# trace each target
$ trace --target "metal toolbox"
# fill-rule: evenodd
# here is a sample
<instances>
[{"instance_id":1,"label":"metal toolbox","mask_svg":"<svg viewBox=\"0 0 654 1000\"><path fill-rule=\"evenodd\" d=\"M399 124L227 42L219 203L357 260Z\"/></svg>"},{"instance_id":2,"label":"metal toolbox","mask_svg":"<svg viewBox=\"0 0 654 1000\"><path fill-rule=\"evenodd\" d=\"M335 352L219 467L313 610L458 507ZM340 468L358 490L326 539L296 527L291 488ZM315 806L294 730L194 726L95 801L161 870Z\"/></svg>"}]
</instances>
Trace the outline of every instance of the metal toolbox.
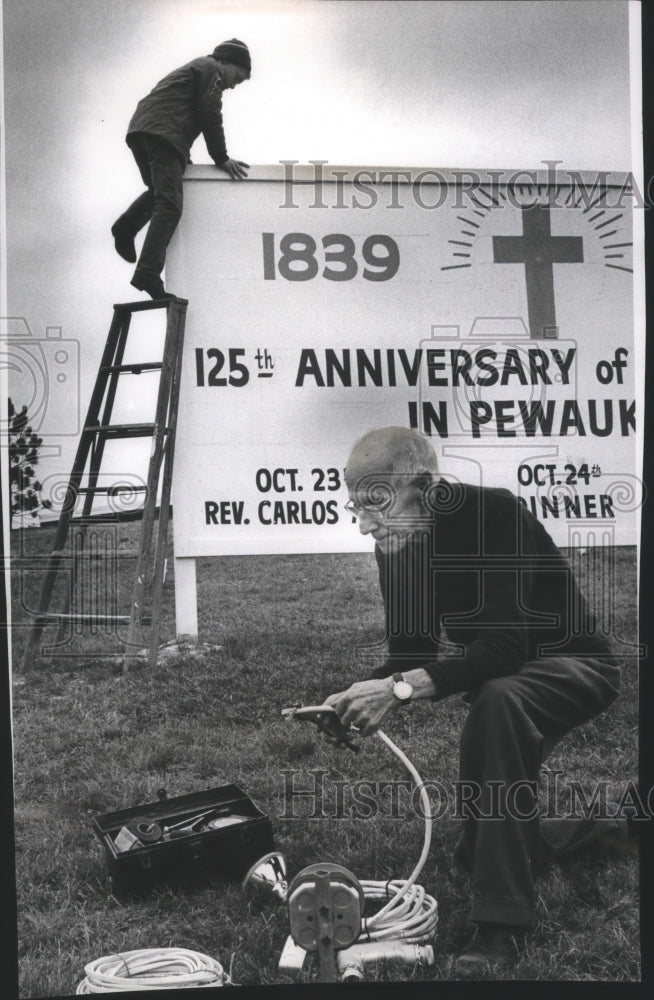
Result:
<instances>
[{"instance_id":1,"label":"metal toolbox","mask_svg":"<svg viewBox=\"0 0 654 1000\"><path fill-rule=\"evenodd\" d=\"M93 828L104 848L113 893L120 896L145 894L157 885L178 886L202 885L212 879L234 879L243 876L251 865L263 855L275 849L271 821L236 784L227 784L216 788L107 813L94 817ZM124 828L133 827L138 833L140 820L145 820L151 829L169 831L166 836L153 843L136 843L128 849L119 850L115 842ZM207 821L188 832L180 828L200 814L207 814ZM216 823L216 828L206 828L209 821Z\"/></svg>"}]
</instances>

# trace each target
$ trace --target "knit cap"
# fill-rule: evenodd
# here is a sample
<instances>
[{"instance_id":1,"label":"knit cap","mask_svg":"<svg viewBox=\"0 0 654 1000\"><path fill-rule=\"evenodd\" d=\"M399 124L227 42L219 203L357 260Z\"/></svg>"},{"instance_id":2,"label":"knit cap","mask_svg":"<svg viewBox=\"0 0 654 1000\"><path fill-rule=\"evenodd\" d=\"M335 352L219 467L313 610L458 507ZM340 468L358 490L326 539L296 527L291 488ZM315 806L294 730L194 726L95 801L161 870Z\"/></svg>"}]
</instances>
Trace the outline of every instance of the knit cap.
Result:
<instances>
[{"instance_id":1,"label":"knit cap","mask_svg":"<svg viewBox=\"0 0 654 1000\"><path fill-rule=\"evenodd\" d=\"M236 65L244 69L250 74L251 72L251 57L247 45L236 37L217 45L212 54L214 58Z\"/></svg>"}]
</instances>

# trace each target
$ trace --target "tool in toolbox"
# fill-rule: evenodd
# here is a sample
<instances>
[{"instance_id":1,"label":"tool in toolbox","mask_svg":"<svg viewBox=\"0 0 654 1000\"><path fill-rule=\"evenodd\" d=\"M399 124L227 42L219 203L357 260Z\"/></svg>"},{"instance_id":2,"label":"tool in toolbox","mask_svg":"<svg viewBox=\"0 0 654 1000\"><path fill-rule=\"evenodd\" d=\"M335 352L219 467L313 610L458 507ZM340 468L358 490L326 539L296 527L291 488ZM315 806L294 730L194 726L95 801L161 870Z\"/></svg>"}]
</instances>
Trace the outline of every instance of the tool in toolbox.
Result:
<instances>
[{"instance_id":1,"label":"tool in toolbox","mask_svg":"<svg viewBox=\"0 0 654 1000\"><path fill-rule=\"evenodd\" d=\"M182 837L194 832L220 829L233 824L246 821L248 817L236 815L223 808L218 810L212 809L173 824L161 824L147 817L139 817L130 821L127 826L122 827L114 841L117 850L129 850L162 840Z\"/></svg>"}]
</instances>

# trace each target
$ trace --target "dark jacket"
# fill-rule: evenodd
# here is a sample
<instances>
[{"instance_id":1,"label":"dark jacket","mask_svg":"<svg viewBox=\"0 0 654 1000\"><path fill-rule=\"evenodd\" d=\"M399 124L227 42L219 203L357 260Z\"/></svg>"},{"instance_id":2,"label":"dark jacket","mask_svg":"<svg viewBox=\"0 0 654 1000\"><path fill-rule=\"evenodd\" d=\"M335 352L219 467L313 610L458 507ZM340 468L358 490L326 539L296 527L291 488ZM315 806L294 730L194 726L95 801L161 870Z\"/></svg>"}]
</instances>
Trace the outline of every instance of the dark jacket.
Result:
<instances>
[{"instance_id":1,"label":"dark jacket","mask_svg":"<svg viewBox=\"0 0 654 1000\"><path fill-rule=\"evenodd\" d=\"M164 141L178 152L186 164L193 143L201 132L204 136L209 154L217 165L221 165L228 157L223 129L222 112L222 81L219 64L212 56L197 58L170 73L161 80L148 95L139 102L128 127L127 140L129 145L131 136L144 133Z\"/></svg>"},{"instance_id":2,"label":"dark jacket","mask_svg":"<svg viewBox=\"0 0 654 1000\"><path fill-rule=\"evenodd\" d=\"M387 676L395 671L422 666L434 678L438 699L456 692L471 691L488 679L516 673L526 661L554 656L578 656L607 659L615 663L607 638L599 632L568 562L539 521L509 491L465 485L443 486L440 497L435 493L436 510L420 542L413 541L392 556L375 549L385 607L389 658L372 676ZM458 650L442 650L441 627Z\"/></svg>"}]
</instances>

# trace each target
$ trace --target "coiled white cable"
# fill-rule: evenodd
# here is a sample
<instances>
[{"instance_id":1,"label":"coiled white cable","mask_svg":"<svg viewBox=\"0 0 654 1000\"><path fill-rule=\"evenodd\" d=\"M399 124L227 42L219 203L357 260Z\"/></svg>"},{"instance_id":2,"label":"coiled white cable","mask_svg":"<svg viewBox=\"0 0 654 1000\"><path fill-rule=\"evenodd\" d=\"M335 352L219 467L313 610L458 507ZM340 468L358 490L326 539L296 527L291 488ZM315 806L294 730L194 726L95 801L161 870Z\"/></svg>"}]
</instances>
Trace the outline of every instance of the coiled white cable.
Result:
<instances>
[{"instance_id":1,"label":"coiled white cable","mask_svg":"<svg viewBox=\"0 0 654 1000\"><path fill-rule=\"evenodd\" d=\"M100 958L87 964L85 968L85 978L76 988L76 995L82 995L124 991L142 991L168 989L219 987L230 984L231 980L219 962L202 953L180 948L161 948L128 951Z\"/></svg>"},{"instance_id":2,"label":"coiled white cable","mask_svg":"<svg viewBox=\"0 0 654 1000\"><path fill-rule=\"evenodd\" d=\"M402 939L410 943L425 943L434 938L438 919L437 902L416 881L426 862L430 848L433 823L433 815L430 800L418 771L404 753L381 729L375 733L398 758L408 771L419 791L425 822L423 847L419 859L407 880L395 879L388 881L361 880L361 885L366 899L377 900L387 898L391 892L395 894L373 915L362 920L362 930L359 940Z\"/></svg>"}]
</instances>

